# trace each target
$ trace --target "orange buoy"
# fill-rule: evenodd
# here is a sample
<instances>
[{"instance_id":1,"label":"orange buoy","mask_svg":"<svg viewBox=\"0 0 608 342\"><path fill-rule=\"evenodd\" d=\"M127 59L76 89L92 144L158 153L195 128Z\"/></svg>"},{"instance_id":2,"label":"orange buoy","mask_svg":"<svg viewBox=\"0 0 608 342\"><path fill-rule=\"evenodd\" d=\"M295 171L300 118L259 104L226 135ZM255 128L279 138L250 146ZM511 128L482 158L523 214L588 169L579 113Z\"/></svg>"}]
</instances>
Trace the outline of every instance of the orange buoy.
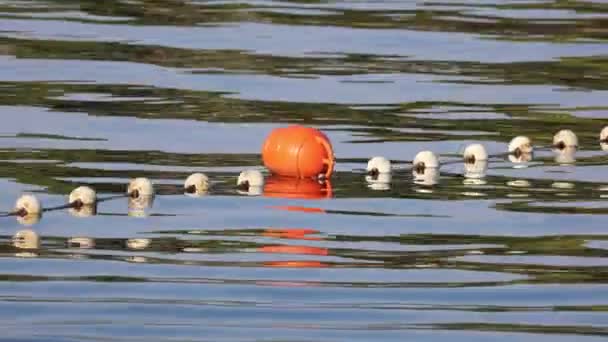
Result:
<instances>
[{"instance_id":1,"label":"orange buoy","mask_svg":"<svg viewBox=\"0 0 608 342\"><path fill-rule=\"evenodd\" d=\"M327 136L323 133L316 129L297 125L287 127L274 129L266 139L262 148L262 156L264 164L273 174L290 177L305 178L315 177L322 175L329 178L333 172L335 162L333 150L332 146Z\"/></svg>"},{"instance_id":2,"label":"orange buoy","mask_svg":"<svg viewBox=\"0 0 608 342\"><path fill-rule=\"evenodd\" d=\"M294 198L309 199L315 199L330 198L333 194L331 185L328 179L323 182L309 178L303 178L283 177L275 175L271 175L267 180L264 186L264 196L269 197Z\"/></svg>"}]
</instances>

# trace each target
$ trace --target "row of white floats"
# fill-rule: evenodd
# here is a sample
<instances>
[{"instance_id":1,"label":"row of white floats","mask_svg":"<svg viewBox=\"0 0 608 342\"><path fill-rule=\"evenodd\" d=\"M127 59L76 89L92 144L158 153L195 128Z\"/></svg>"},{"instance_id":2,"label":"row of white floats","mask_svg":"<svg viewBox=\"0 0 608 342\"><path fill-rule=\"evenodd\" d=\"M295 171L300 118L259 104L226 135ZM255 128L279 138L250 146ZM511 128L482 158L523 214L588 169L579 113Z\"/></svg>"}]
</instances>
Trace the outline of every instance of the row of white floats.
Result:
<instances>
[{"instance_id":1,"label":"row of white floats","mask_svg":"<svg viewBox=\"0 0 608 342\"><path fill-rule=\"evenodd\" d=\"M40 201L32 194L24 194L19 197L13 210L3 216L16 216L22 224L32 224L37 222L44 211L49 211L69 208L76 216L90 216L95 214L97 201L112 199L117 196L98 200L95 190L87 186L81 186L69 193L68 204L56 207L44 209ZM417 154L412 163L412 171L416 182L423 185L435 185L439 174L438 170L440 165L438 157L432 151L422 151ZM143 210L151 205L155 192L152 182L146 178L135 178L128 183L126 194L118 197L128 197L130 209ZM466 147L463 154L465 165L465 177L474 179L484 177L489 156L484 146L480 144L473 144ZM392 170L391 162L386 158L377 156L370 159L366 169L368 182L389 183ZM508 146L508 154L510 161L518 163L529 161L534 148L530 139L524 136L519 136L512 139ZM264 175L258 170L246 170L241 172L237 180L237 187L251 194L260 194L264 185ZM203 173L194 173L187 178L184 184L185 194L200 195L207 193L209 186L209 178ZM575 151L578 146L578 137L570 130L562 130L554 135L552 148L562 151L566 150ZM600 141L608 143L608 126L601 131Z\"/></svg>"}]
</instances>

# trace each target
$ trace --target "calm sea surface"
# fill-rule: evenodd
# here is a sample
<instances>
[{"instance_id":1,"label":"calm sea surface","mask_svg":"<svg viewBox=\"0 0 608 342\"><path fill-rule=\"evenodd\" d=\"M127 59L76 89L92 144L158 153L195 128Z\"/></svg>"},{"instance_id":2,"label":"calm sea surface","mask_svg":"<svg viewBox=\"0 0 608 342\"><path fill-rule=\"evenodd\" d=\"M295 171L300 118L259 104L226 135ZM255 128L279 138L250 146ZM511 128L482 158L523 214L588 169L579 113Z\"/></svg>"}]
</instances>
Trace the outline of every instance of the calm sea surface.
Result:
<instances>
[{"instance_id":1,"label":"calm sea surface","mask_svg":"<svg viewBox=\"0 0 608 342\"><path fill-rule=\"evenodd\" d=\"M131 177L150 177L159 192L150 208L130 206L126 198L99 203L96 215L65 210L46 212L38 223L0 216L0 341L535 341L605 341L608 336L608 155L597 142L600 129L608 122L608 3L604 1L519 0L449 1L362 0L342 1L196 1L96 0L1 1L0 11L0 211L9 211L21 192L34 192L47 207L65 204L70 191L81 184L96 188L101 198L123 193ZM260 196L235 190L236 177L243 169L263 169L260 154L263 139L272 129L296 123L319 128L331 138L339 164L331 182L294 184L271 178ZM512 136L527 135L539 146L551 144L552 134L565 127L579 134L580 147L573 156L540 150L528 164L515 164L503 156L491 157L486 174L465 178L460 155L468 143L481 142L491 154L502 154ZM434 150L443 162L438 178L415 180L408 164L420 150ZM365 179L366 160L376 154L392 159L396 169L389 184ZM182 181L192 172L206 172L212 183L208 196L184 196Z\"/></svg>"}]
</instances>

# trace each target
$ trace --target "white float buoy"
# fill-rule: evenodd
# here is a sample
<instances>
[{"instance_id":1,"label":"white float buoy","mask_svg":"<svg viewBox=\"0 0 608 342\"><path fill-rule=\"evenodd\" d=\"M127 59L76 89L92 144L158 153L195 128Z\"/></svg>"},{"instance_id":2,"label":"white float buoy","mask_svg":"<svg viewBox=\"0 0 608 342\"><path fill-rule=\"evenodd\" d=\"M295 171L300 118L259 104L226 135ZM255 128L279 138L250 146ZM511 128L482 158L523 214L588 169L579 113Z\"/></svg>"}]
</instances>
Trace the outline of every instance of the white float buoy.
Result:
<instances>
[{"instance_id":1,"label":"white float buoy","mask_svg":"<svg viewBox=\"0 0 608 342\"><path fill-rule=\"evenodd\" d=\"M375 156L368 161L366 169L368 175L386 174L391 172L391 164L390 160L389 160L384 157L380 156Z\"/></svg>"},{"instance_id":2,"label":"white float buoy","mask_svg":"<svg viewBox=\"0 0 608 342\"><path fill-rule=\"evenodd\" d=\"M69 195L69 200L68 198L70 204L77 204L77 206L83 206L81 205L90 206L95 205L97 201L96 191L88 186L80 186L72 191Z\"/></svg>"},{"instance_id":3,"label":"white float buoy","mask_svg":"<svg viewBox=\"0 0 608 342\"><path fill-rule=\"evenodd\" d=\"M258 170L243 170L239 175L237 179L237 192L241 194L251 195L255 196L263 194L263 189L265 182L263 174Z\"/></svg>"},{"instance_id":4,"label":"white float buoy","mask_svg":"<svg viewBox=\"0 0 608 342\"><path fill-rule=\"evenodd\" d=\"M209 180L208 176L202 173L194 173L187 177L184 184L184 189L186 194L192 196L199 196L203 195L207 193L209 188Z\"/></svg>"},{"instance_id":5,"label":"white float buoy","mask_svg":"<svg viewBox=\"0 0 608 342\"><path fill-rule=\"evenodd\" d=\"M604 151L608 151L608 126L606 126L601 130L600 135L600 145L602 150Z\"/></svg>"},{"instance_id":6,"label":"white float buoy","mask_svg":"<svg viewBox=\"0 0 608 342\"><path fill-rule=\"evenodd\" d=\"M439 161L437 157L433 152L429 151L420 151L415 157L413 161L413 169L419 171L423 170L427 168L439 168Z\"/></svg>"},{"instance_id":7,"label":"white float buoy","mask_svg":"<svg viewBox=\"0 0 608 342\"><path fill-rule=\"evenodd\" d=\"M256 187L262 187L264 184L264 177L262 173L258 170L245 170L240 173L237 180L237 185L239 186L246 185Z\"/></svg>"},{"instance_id":8,"label":"white float buoy","mask_svg":"<svg viewBox=\"0 0 608 342\"><path fill-rule=\"evenodd\" d=\"M435 167L424 168L424 169L420 171L415 168L412 171L414 179L414 183L421 185L430 186L436 185L439 180L439 168Z\"/></svg>"},{"instance_id":9,"label":"white float buoy","mask_svg":"<svg viewBox=\"0 0 608 342\"><path fill-rule=\"evenodd\" d=\"M97 212L97 203L90 205L83 205L79 207L69 208L68 211L72 216L77 217L84 218L88 217L95 216Z\"/></svg>"},{"instance_id":10,"label":"white float buoy","mask_svg":"<svg viewBox=\"0 0 608 342\"><path fill-rule=\"evenodd\" d=\"M488 154L484 146L480 144L471 144L466 147L464 151L463 156L465 163L474 163L477 161L484 161L488 159Z\"/></svg>"},{"instance_id":11,"label":"white float buoy","mask_svg":"<svg viewBox=\"0 0 608 342\"><path fill-rule=\"evenodd\" d=\"M600 135L600 142L603 142L608 143L608 126L606 126L601 130Z\"/></svg>"},{"instance_id":12,"label":"white float buoy","mask_svg":"<svg viewBox=\"0 0 608 342\"><path fill-rule=\"evenodd\" d=\"M487 166L487 160L477 160L473 163L464 163L464 177L468 179L481 179L486 176Z\"/></svg>"},{"instance_id":13,"label":"white float buoy","mask_svg":"<svg viewBox=\"0 0 608 342\"><path fill-rule=\"evenodd\" d=\"M40 202L37 197L32 194L23 194L16 200L15 207L13 212L19 216L38 215L42 213L42 206Z\"/></svg>"},{"instance_id":14,"label":"white float buoy","mask_svg":"<svg viewBox=\"0 0 608 342\"><path fill-rule=\"evenodd\" d=\"M127 188L127 193L132 197L151 196L155 195L153 183L147 178L139 177L141 178L136 178L130 181Z\"/></svg>"},{"instance_id":15,"label":"white float buoy","mask_svg":"<svg viewBox=\"0 0 608 342\"><path fill-rule=\"evenodd\" d=\"M560 164L563 165L573 164L576 160L575 159L576 147L564 147L566 148L559 149L555 149L555 162Z\"/></svg>"},{"instance_id":16,"label":"white float buoy","mask_svg":"<svg viewBox=\"0 0 608 342\"><path fill-rule=\"evenodd\" d=\"M562 149L567 147L576 148L578 147L578 138L574 132L568 129L564 129L556 133L553 138L553 146L559 149Z\"/></svg>"},{"instance_id":17,"label":"white float buoy","mask_svg":"<svg viewBox=\"0 0 608 342\"><path fill-rule=\"evenodd\" d=\"M509 161L516 164L520 164L529 162L533 159L533 155L530 153L522 153L517 156L513 154L509 154L508 157ZM514 166L514 168L523 168L528 167L524 165L520 165L518 166Z\"/></svg>"},{"instance_id":18,"label":"white float buoy","mask_svg":"<svg viewBox=\"0 0 608 342\"><path fill-rule=\"evenodd\" d=\"M531 154L533 151L533 146L531 141L529 137L523 136L517 136L510 141L508 147L508 152L517 156L524 153Z\"/></svg>"}]
</instances>

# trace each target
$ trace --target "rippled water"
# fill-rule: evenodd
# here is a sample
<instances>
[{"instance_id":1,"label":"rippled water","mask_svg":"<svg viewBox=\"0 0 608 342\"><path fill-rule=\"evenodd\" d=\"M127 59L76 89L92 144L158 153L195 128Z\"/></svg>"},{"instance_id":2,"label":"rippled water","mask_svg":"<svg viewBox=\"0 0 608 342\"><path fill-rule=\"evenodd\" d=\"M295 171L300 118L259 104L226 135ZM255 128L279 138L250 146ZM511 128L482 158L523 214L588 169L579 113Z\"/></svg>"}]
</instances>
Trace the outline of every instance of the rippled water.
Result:
<instances>
[{"instance_id":1,"label":"rippled water","mask_svg":"<svg viewBox=\"0 0 608 342\"><path fill-rule=\"evenodd\" d=\"M143 341L156 340L261 341L415 340L500 341L601 341L608 335L608 175L608 154L599 147L598 133L608 121L608 5L603 1L404 1L115 1L48 1L0 1L0 210L9 210L20 192L35 192L46 206L61 205L76 185L92 185L102 197L123 193L129 178L143 176L153 179L160 194L145 212L129 206L125 198L99 203L96 216L80 217L66 210L49 212L30 228L9 217L0 218L0 319L5 341ZM241 169L261 168L261 141L272 129L296 122L319 128L330 136L338 159L337 172L329 183L291 183L271 178L263 196L247 196L233 187ZM485 178L464 178L460 155L466 143L482 142L493 155L503 153L512 136L528 135L540 146L550 144L553 133L566 127L578 133L581 146L572 159L545 149L523 167L502 156L491 158ZM415 182L407 162L425 148L441 154L441 174L436 185ZM364 171L367 159L377 154L391 158L397 165L390 184L366 183ZM191 172L206 172L213 183L209 194L200 198L183 196L182 182ZM41 245L26 239L12 239L19 230L35 230Z\"/></svg>"}]
</instances>

